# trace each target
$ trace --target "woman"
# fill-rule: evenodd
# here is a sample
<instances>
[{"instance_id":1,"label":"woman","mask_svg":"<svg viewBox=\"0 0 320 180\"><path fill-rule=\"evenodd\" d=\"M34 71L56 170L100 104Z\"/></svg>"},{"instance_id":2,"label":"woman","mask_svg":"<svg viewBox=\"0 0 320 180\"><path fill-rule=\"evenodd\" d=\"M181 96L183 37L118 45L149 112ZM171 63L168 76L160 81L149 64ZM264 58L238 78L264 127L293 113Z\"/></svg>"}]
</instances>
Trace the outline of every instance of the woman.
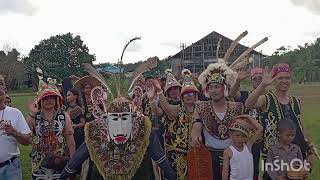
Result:
<instances>
[{"instance_id":1,"label":"woman","mask_svg":"<svg viewBox=\"0 0 320 180\"><path fill-rule=\"evenodd\" d=\"M84 117L86 122L89 122L95 119L93 115L92 116L93 105L91 97L91 92L93 88L97 86L101 86L101 82L95 78L91 76L84 76L84 77L75 82L74 87L80 90L81 94L82 107L84 107Z\"/></svg>"},{"instance_id":2,"label":"woman","mask_svg":"<svg viewBox=\"0 0 320 180\"><path fill-rule=\"evenodd\" d=\"M39 84L39 91L35 102L28 103L30 112L27 121L30 128L33 133L33 142L31 155L32 165L32 179L37 180L48 180L46 179L54 180L59 179L61 171L69 159L75 151L75 144L73 136L72 122L68 114L61 109L63 99L57 88L51 84L45 84L42 80Z\"/></svg>"},{"instance_id":3,"label":"woman","mask_svg":"<svg viewBox=\"0 0 320 180\"><path fill-rule=\"evenodd\" d=\"M74 84L74 88L78 89L81 95L80 94L81 106L83 107L84 111L84 115L85 123L93 121L95 118L92 113L94 108L93 101L91 97L91 95L92 89L98 86L101 86L101 82L94 77L92 76L84 76L76 81ZM94 164L89 158L83 165L82 169L81 173L82 172L81 176L83 177L87 177L87 174L92 174L94 170Z\"/></svg>"},{"instance_id":4,"label":"woman","mask_svg":"<svg viewBox=\"0 0 320 180\"><path fill-rule=\"evenodd\" d=\"M74 138L76 145L76 150L84 141L84 130L85 122L82 109L80 105L79 104L79 92L75 89L70 89L67 93L67 103L68 101L67 111L71 119L73 124L74 134Z\"/></svg>"}]
</instances>

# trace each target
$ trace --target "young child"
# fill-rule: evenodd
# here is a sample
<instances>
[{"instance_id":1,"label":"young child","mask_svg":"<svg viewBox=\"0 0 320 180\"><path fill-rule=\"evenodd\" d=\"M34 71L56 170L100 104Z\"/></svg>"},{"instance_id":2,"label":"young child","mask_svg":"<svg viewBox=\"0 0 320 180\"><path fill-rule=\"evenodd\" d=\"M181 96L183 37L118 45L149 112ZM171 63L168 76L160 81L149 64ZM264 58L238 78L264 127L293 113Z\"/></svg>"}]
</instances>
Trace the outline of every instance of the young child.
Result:
<instances>
[{"instance_id":1,"label":"young child","mask_svg":"<svg viewBox=\"0 0 320 180\"><path fill-rule=\"evenodd\" d=\"M253 180L253 156L251 152L251 148L254 143L262 137L263 127L258 123L259 122L248 115L241 115L237 116L234 122L229 129L232 141L232 145L225 150L223 156L223 169L222 180ZM230 177L229 174L229 167L230 169Z\"/></svg>"},{"instance_id":2,"label":"young child","mask_svg":"<svg viewBox=\"0 0 320 180\"><path fill-rule=\"evenodd\" d=\"M294 123L289 119L282 119L278 124L277 129L279 137L279 142L271 147L268 152L267 161L265 168L270 177L270 179L281 180L285 180L288 178L287 174L288 170L290 170L290 166L291 162L295 159L300 159L302 162L303 158L300 147L292 143L295 137L296 132L296 128ZM278 165L282 166L282 162L287 165L288 163L289 167L284 165L283 165L283 169L276 169L277 165L275 164L278 163ZM270 165L269 164L274 164L272 165L276 168L266 167ZM300 166L299 164L296 165ZM294 174L298 175L297 173Z\"/></svg>"}]
</instances>

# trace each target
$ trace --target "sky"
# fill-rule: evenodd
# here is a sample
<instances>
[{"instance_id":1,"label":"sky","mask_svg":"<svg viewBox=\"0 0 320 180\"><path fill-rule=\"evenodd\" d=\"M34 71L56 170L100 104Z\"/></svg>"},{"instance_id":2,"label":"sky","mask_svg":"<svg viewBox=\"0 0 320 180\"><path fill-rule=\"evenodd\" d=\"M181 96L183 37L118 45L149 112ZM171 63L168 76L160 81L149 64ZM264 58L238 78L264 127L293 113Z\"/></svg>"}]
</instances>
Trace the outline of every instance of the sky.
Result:
<instances>
[{"instance_id":1,"label":"sky","mask_svg":"<svg viewBox=\"0 0 320 180\"><path fill-rule=\"evenodd\" d=\"M190 45L211 32L215 31L233 40L242 32L246 30L250 33L239 42L247 46L251 46L266 36L270 36L269 41L260 46L257 50L269 55L281 46L289 46L293 48L306 42L310 43L320 36L320 0L200 0L116 0L0 0L0 49L8 44L12 47L17 48L22 55L28 55L31 49L41 41L55 35L71 32L75 35L79 35L91 52L96 55L96 63L116 62L120 57L123 46L133 37L141 35L141 40L132 43L125 54L123 59L124 63L128 63L145 60L149 57L157 56L161 59L175 54L180 51L180 43Z\"/></svg>"}]
</instances>

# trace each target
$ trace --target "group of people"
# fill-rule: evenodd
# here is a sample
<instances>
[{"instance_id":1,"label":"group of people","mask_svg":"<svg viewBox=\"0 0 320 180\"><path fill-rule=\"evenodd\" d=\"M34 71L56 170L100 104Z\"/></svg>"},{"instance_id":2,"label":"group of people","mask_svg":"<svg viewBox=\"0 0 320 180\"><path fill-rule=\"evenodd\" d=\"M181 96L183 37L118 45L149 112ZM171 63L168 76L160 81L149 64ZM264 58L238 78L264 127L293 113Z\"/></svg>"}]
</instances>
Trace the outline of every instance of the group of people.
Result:
<instances>
[{"instance_id":1,"label":"group of people","mask_svg":"<svg viewBox=\"0 0 320 180\"><path fill-rule=\"evenodd\" d=\"M289 64L283 63L275 64L271 70L256 67L250 70L235 70L229 67L225 61L220 60L211 64L201 73L197 75L186 69L181 72L181 78L177 79L170 70L165 72L165 77L144 76L141 72L126 95L122 93L118 86L116 97L104 79L98 72L88 71L90 75L80 78L73 76L64 79L65 86L60 92L52 78L46 83L40 76L39 87L36 99L28 104L29 111L26 120L20 111L6 103L8 98L4 80L0 78L0 116L1 120L0 135L0 179L11 180L22 179L18 144L32 145L30 156L32 164L32 179L39 180L74 179L78 176L82 179L170 179L192 179L202 172L210 179L250 180L257 179L262 175L264 180L273 179L279 180L292 179L306 179L312 168L304 166L297 171L291 167L286 169L269 168L280 162L290 164L293 160L295 167L312 163L317 155L316 147L309 140L304 129L299 98L290 95L290 87L293 72ZM208 156L193 158L187 157L191 149L198 150L205 149ZM241 90L241 82L249 77L253 89L249 91ZM202 167L190 167L191 161L199 161ZM265 168L261 171L260 165Z\"/></svg>"},{"instance_id":2,"label":"group of people","mask_svg":"<svg viewBox=\"0 0 320 180\"><path fill-rule=\"evenodd\" d=\"M0 82L1 133L0 142L3 146L0 151L0 179L21 179L21 171L18 144L28 145L32 143L32 151L30 155L32 163L32 179L74 179L78 174L83 179L187 179L198 169L188 169L189 161L194 161L188 157L188 152L195 147L208 149L211 157L209 169L204 169L214 179L250 180L258 178L263 172L263 179L306 179L308 173L305 167L299 170L268 168L268 163L282 162L290 164L293 160L300 159L294 163L303 162L311 163L317 157L314 145L309 141L304 128L300 100L290 94L292 71L289 65L285 63L275 64L272 69L254 68L250 72L243 70L236 72L231 69L222 61L210 65L198 76L186 69L181 72L182 78L178 80L170 71L166 71L166 76L160 79L152 76L140 76L128 94L121 95L108 102L110 92L104 80L94 76L87 76L80 78L66 78L72 85L60 92L54 81L44 82L41 78L36 99L28 105L30 111L26 119L18 109L9 106L6 102L8 98L4 80ZM252 90L248 91L239 90L241 82L249 77L252 85ZM265 172L259 170L260 159L264 164ZM268 89L273 84L274 90Z\"/></svg>"}]
</instances>

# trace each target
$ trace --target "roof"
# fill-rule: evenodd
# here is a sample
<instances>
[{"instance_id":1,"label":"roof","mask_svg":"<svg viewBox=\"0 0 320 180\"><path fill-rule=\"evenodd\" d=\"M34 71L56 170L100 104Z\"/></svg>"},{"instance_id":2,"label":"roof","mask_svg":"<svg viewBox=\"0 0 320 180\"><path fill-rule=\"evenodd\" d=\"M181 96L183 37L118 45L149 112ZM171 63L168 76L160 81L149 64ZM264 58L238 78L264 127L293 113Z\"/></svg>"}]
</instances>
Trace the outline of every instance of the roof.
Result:
<instances>
[{"instance_id":1,"label":"roof","mask_svg":"<svg viewBox=\"0 0 320 180\"><path fill-rule=\"evenodd\" d=\"M111 74L116 74L121 73L125 71L124 68L120 68L112 65L108 65L102 68L97 68L98 73L99 72Z\"/></svg>"},{"instance_id":2,"label":"roof","mask_svg":"<svg viewBox=\"0 0 320 180\"><path fill-rule=\"evenodd\" d=\"M215 53L219 38L222 38L219 51L219 58L223 58L223 57L233 40L230 39L214 31L213 31L201 39L189 46L182 50L176 54L170 57L170 59L173 58L181 58L183 50L185 54L187 53L191 53L193 48L195 52L197 50L194 48L201 46L205 43L207 45L212 47L204 47L203 51L205 51L210 57L207 58L215 58ZM238 43L235 48L234 52L231 55L230 59L234 59L236 54L238 56L250 47L248 47L243 45L239 43ZM254 50L250 53L253 54L260 55L264 56L264 55Z\"/></svg>"}]
</instances>

